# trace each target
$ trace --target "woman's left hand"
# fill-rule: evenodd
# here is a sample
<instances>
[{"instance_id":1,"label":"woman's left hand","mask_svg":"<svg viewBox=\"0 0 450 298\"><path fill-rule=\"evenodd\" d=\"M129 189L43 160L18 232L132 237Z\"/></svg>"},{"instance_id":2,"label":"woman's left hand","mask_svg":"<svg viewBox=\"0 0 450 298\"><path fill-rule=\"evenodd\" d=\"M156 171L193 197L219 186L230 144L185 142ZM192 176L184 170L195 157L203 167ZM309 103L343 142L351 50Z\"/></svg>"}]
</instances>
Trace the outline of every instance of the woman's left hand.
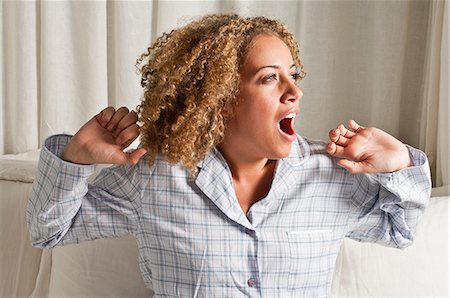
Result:
<instances>
[{"instance_id":1,"label":"woman's left hand","mask_svg":"<svg viewBox=\"0 0 450 298\"><path fill-rule=\"evenodd\" d=\"M342 124L329 132L330 143L327 144L326 149L331 156L343 158L336 163L351 173L384 173L397 171L412 165L412 162L407 147L398 140L385 132L379 129L371 127L369 128L362 127L353 120L348 123L351 130L349 130Z\"/></svg>"}]
</instances>

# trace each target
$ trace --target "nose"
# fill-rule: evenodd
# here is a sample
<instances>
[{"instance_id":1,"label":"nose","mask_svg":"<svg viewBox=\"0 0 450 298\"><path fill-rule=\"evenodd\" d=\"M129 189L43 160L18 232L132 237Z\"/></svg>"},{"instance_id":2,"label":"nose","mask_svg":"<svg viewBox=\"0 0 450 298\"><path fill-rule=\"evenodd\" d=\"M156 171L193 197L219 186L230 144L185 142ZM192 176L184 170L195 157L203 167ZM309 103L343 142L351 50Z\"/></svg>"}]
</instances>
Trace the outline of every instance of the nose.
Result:
<instances>
[{"instance_id":1,"label":"nose","mask_svg":"<svg viewBox=\"0 0 450 298\"><path fill-rule=\"evenodd\" d=\"M287 80L283 96L282 97L282 103L291 102L295 103L299 102L303 95L303 93L301 89L295 83L295 81L291 80Z\"/></svg>"}]
</instances>

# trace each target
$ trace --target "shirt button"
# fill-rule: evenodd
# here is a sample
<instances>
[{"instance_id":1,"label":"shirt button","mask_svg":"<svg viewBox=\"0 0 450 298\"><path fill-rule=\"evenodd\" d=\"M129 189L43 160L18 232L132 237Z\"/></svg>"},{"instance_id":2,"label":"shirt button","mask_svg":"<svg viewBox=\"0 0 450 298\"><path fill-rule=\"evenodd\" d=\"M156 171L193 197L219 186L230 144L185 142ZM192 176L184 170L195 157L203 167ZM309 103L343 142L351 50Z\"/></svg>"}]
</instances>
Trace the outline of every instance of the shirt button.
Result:
<instances>
[{"instance_id":1,"label":"shirt button","mask_svg":"<svg viewBox=\"0 0 450 298\"><path fill-rule=\"evenodd\" d=\"M248 286L251 287L255 287L257 284L257 280L254 278L249 278L247 281Z\"/></svg>"}]
</instances>

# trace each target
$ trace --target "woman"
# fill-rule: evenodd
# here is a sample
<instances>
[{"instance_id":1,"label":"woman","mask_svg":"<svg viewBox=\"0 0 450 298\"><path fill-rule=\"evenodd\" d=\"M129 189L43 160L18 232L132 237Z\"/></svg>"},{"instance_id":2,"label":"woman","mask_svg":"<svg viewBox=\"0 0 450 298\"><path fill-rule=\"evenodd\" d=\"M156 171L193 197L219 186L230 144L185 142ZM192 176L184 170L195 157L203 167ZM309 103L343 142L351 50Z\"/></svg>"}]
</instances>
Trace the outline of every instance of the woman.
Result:
<instances>
[{"instance_id":1,"label":"woman","mask_svg":"<svg viewBox=\"0 0 450 298\"><path fill-rule=\"evenodd\" d=\"M426 206L430 191L430 179L426 156L378 129L361 127L354 121L349 121L350 131L342 125L330 131L328 144L305 139L295 133L294 124L302 94L296 82L304 76L295 39L281 23L264 18L245 18L234 15L210 15L162 36L138 61L141 67L144 98L138 110L142 128L137 125L138 116L124 108L107 108L87 122L73 137L62 135L50 137L45 142L27 213L31 236L35 247L50 247L106 237L115 237L132 233L137 239L140 255L140 266L145 283L154 290L156 297L174 296L197 297L323 297L329 294L335 260L343 237L401 247L411 244L417 223ZM119 164L103 171L91 185L86 182L96 163ZM132 152L122 152L141 133L141 147Z\"/></svg>"}]
</instances>

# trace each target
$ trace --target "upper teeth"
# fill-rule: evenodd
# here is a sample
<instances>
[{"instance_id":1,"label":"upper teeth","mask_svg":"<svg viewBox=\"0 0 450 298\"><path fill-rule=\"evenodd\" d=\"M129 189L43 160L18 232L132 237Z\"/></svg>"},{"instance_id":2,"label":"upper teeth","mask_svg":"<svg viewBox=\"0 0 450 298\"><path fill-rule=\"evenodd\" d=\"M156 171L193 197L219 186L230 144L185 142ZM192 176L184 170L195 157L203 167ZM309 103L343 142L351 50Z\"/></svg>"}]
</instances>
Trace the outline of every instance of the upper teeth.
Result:
<instances>
[{"instance_id":1,"label":"upper teeth","mask_svg":"<svg viewBox=\"0 0 450 298\"><path fill-rule=\"evenodd\" d=\"M296 114L295 113L291 113L289 114L284 118L295 118Z\"/></svg>"}]
</instances>

